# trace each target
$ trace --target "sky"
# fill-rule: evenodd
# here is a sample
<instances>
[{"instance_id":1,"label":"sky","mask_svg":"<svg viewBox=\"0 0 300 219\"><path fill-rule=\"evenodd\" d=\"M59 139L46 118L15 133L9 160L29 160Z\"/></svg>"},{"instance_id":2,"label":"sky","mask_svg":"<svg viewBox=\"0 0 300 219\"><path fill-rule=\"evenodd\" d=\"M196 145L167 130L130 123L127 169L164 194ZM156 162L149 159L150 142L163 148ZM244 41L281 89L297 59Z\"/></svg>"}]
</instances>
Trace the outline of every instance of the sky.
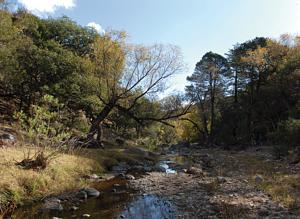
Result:
<instances>
[{"instance_id":1,"label":"sky","mask_svg":"<svg viewBox=\"0 0 300 219\"><path fill-rule=\"evenodd\" d=\"M65 15L83 26L92 26L101 34L110 29L126 31L129 36L129 42L133 43L151 45L157 43L178 45L181 48L185 62L187 66L186 70L171 80L172 85L169 89L181 91L184 90L185 82L186 77L192 74L195 65L205 53L211 51L223 55L236 44L261 36L266 37L277 38L284 33L295 34L300 33L300 0L17 0L26 8L41 17L59 17Z\"/></svg>"}]
</instances>

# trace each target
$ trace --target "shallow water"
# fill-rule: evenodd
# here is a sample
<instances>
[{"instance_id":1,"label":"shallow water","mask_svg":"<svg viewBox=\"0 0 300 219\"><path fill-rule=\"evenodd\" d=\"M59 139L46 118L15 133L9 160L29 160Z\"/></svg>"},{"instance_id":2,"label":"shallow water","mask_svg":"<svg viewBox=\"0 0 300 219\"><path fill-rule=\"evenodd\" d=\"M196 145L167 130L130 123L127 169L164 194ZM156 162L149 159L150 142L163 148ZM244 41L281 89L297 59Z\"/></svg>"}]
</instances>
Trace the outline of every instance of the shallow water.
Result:
<instances>
[{"instance_id":1,"label":"shallow water","mask_svg":"<svg viewBox=\"0 0 300 219\"><path fill-rule=\"evenodd\" d=\"M174 162L172 161L161 161L159 165L163 168L164 168L166 173L169 174L176 174L177 172L177 171L171 168L170 165L170 164L174 164Z\"/></svg>"},{"instance_id":2,"label":"shallow water","mask_svg":"<svg viewBox=\"0 0 300 219\"><path fill-rule=\"evenodd\" d=\"M99 198L90 199L79 205L79 209L76 211L72 211L68 210L68 206L64 208L67 209L60 212L47 212L42 213L38 210L41 208L41 204L34 205L21 208L16 211L12 218L23 219L52 219L52 217L67 218L82 218L82 214L89 214L90 218L109 219L127 218L130 219L160 219L173 218L176 209L167 201L160 197L152 195L142 195L137 192L130 189L126 185L126 181L115 179L105 182L100 183L94 187L102 192ZM114 187L117 191L111 192ZM118 183L118 188L113 186Z\"/></svg>"}]
</instances>

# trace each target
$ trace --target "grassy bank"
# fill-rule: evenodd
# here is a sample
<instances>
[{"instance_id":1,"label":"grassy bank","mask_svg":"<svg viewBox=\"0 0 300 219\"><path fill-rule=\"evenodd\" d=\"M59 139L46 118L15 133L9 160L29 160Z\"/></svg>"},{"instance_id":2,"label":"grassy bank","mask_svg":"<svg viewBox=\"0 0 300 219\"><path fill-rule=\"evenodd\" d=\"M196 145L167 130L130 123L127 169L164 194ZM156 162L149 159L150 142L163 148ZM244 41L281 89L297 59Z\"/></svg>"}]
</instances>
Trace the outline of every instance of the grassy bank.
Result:
<instances>
[{"instance_id":1,"label":"grassy bank","mask_svg":"<svg viewBox=\"0 0 300 219\"><path fill-rule=\"evenodd\" d=\"M50 162L48 167L44 171L25 170L15 165L16 161L21 161L28 152L28 149L24 148L17 148L0 149L0 205L4 206L9 202L13 202L18 204L31 201L48 195L60 193L66 190L74 189L86 185L85 181L81 179L84 174L88 174L91 172L102 172L103 169L99 163L92 159L76 155L60 154Z\"/></svg>"},{"instance_id":2,"label":"grassy bank","mask_svg":"<svg viewBox=\"0 0 300 219\"><path fill-rule=\"evenodd\" d=\"M28 148L20 147L12 147L0 150L0 206L2 210L10 203L21 204L26 204L50 195L57 194L87 186L90 182L83 177L92 173L100 174L109 171L112 167L120 162L125 162L132 165L141 163L146 157L139 154L131 154L124 152L124 149L88 150L81 150L73 154L60 154L51 160L46 169L41 171L27 170L15 165L16 161L20 161L26 157L29 150ZM31 150L31 154L33 154L35 150Z\"/></svg>"}]
</instances>

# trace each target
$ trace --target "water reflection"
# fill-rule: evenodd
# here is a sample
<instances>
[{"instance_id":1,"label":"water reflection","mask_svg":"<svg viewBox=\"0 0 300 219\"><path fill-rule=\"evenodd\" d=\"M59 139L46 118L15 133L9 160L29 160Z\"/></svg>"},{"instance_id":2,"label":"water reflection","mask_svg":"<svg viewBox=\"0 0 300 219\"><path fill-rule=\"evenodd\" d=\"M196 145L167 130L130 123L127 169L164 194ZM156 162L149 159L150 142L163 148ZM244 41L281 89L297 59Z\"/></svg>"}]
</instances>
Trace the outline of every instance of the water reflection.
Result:
<instances>
[{"instance_id":1,"label":"water reflection","mask_svg":"<svg viewBox=\"0 0 300 219\"><path fill-rule=\"evenodd\" d=\"M52 219L53 217L64 218L82 218L82 214L89 214L90 218L99 219L117 219L121 218L136 219L160 219L173 218L175 209L169 202L160 197L152 195L138 195L136 191L130 190L124 181L115 179L106 183L102 183L96 187L102 192L99 198L89 199L79 205L79 209L75 212L70 210L71 205L68 206L69 202L64 204L64 210L60 212L40 212L41 204L21 208L17 210L12 218L19 219ZM115 183L119 183L117 189L112 193Z\"/></svg>"},{"instance_id":2,"label":"water reflection","mask_svg":"<svg viewBox=\"0 0 300 219\"><path fill-rule=\"evenodd\" d=\"M161 219L172 218L172 216L174 216L175 209L173 208L169 202L165 201L158 197L153 195L145 195L147 196L140 197L133 201L133 202L126 206L126 210L124 210L120 216L124 218L133 219L158 219L163 218Z\"/></svg>"}]
</instances>

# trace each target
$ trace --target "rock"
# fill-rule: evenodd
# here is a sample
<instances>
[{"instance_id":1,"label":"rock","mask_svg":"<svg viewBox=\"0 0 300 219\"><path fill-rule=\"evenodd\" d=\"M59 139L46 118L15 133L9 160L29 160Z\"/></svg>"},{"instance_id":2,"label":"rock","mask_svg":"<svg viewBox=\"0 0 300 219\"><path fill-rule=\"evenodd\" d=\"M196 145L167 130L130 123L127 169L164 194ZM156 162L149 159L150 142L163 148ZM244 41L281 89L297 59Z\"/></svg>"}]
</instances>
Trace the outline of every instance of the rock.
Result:
<instances>
[{"instance_id":1,"label":"rock","mask_svg":"<svg viewBox=\"0 0 300 219\"><path fill-rule=\"evenodd\" d=\"M162 167L160 163L159 163L155 165L153 169L153 171L160 172L166 172L166 169L163 167Z\"/></svg>"},{"instance_id":2,"label":"rock","mask_svg":"<svg viewBox=\"0 0 300 219\"><path fill-rule=\"evenodd\" d=\"M80 190L82 191L79 191L76 195L77 198L82 199L87 199L88 195L87 194L84 190Z\"/></svg>"},{"instance_id":3,"label":"rock","mask_svg":"<svg viewBox=\"0 0 300 219\"><path fill-rule=\"evenodd\" d=\"M112 169L113 172L122 173L124 173L128 171L130 167L127 163L123 162L120 162L117 166L113 166Z\"/></svg>"},{"instance_id":4,"label":"rock","mask_svg":"<svg viewBox=\"0 0 300 219\"><path fill-rule=\"evenodd\" d=\"M186 173L189 174L195 175L199 175L203 176L203 172L201 168L191 167L187 169Z\"/></svg>"},{"instance_id":5,"label":"rock","mask_svg":"<svg viewBox=\"0 0 300 219\"><path fill-rule=\"evenodd\" d=\"M255 175L255 183L257 184L261 184L264 180L262 176L261 175L257 175L256 177Z\"/></svg>"},{"instance_id":6,"label":"rock","mask_svg":"<svg viewBox=\"0 0 300 219\"><path fill-rule=\"evenodd\" d=\"M44 211L52 211L56 212L57 211L61 211L63 210L63 206L61 204L61 200L60 200L56 198L49 198L51 199L46 199L41 210Z\"/></svg>"},{"instance_id":7,"label":"rock","mask_svg":"<svg viewBox=\"0 0 300 219\"><path fill-rule=\"evenodd\" d=\"M52 219L61 219L63 218L56 217L52 217Z\"/></svg>"},{"instance_id":8,"label":"rock","mask_svg":"<svg viewBox=\"0 0 300 219\"><path fill-rule=\"evenodd\" d=\"M217 179L218 184L219 183L223 183L227 182L226 178L218 176Z\"/></svg>"},{"instance_id":9,"label":"rock","mask_svg":"<svg viewBox=\"0 0 300 219\"><path fill-rule=\"evenodd\" d=\"M79 209L79 207L73 206L70 208L70 210L75 211Z\"/></svg>"},{"instance_id":10,"label":"rock","mask_svg":"<svg viewBox=\"0 0 300 219\"><path fill-rule=\"evenodd\" d=\"M55 197L51 198L48 198L44 200L44 203L51 202L57 203L61 203L61 200L58 198L53 198Z\"/></svg>"},{"instance_id":11,"label":"rock","mask_svg":"<svg viewBox=\"0 0 300 219\"><path fill-rule=\"evenodd\" d=\"M16 138L15 136L9 133L3 133L5 134L0 134L0 147L5 147L6 144L15 144L17 139Z\"/></svg>"},{"instance_id":12,"label":"rock","mask_svg":"<svg viewBox=\"0 0 300 219\"><path fill-rule=\"evenodd\" d=\"M82 217L85 218L90 218L90 215L88 214L83 214Z\"/></svg>"},{"instance_id":13,"label":"rock","mask_svg":"<svg viewBox=\"0 0 300 219\"><path fill-rule=\"evenodd\" d=\"M116 189L112 189L112 192L115 193L118 191Z\"/></svg>"},{"instance_id":14,"label":"rock","mask_svg":"<svg viewBox=\"0 0 300 219\"><path fill-rule=\"evenodd\" d=\"M135 177L132 175L128 175L130 174L126 175L125 174L125 179L130 180L135 180Z\"/></svg>"},{"instance_id":15,"label":"rock","mask_svg":"<svg viewBox=\"0 0 300 219\"><path fill-rule=\"evenodd\" d=\"M93 175L89 175L89 179L96 180L100 178L97 174L91 174Z\"/></svg>"},{"instance_id":16,"label":"rock","mask_svg":"<svg viewBox=\"0 0 300 219\"><path fill-rule=\"evenodd\" d=\"M80 191L82 191L86 193L87 195L87 197L99 197L100 193L99 191L93 188L85 188Z\"/></svg>"},{"instance_id":17,"label":"rock","mask_svg":"<svg viewBox=\"0 0 300 219\"><path fill-rule=\"evenodd\" d=\"M13 135L9 133L4 133L6 134L2 134L1 133L0 138L2 141L15 142L16 141L16 137Z\"/></svg>"}]
</instances>

